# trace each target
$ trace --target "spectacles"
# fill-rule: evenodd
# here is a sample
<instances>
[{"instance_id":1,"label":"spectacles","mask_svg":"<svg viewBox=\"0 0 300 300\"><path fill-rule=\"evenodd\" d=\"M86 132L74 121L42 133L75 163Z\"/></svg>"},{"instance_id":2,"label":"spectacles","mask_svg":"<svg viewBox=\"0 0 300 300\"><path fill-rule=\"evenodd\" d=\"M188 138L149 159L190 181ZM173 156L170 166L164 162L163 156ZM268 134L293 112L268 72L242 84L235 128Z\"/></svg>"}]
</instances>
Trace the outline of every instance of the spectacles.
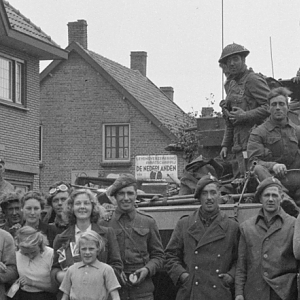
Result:
<instances>
[{"instance_id":1,"label":"spectacles","mask_svg":"<svg viewBox=\"0 0 300 300\"><path fill-rule=\"evenodd\" d=\"M69 187L67 185L63 184L60 185L56 187L54 187L49 190L49 194L52 195L60 191L63 192L65 192L69 190Z\"/></svg>"}]
</instances>

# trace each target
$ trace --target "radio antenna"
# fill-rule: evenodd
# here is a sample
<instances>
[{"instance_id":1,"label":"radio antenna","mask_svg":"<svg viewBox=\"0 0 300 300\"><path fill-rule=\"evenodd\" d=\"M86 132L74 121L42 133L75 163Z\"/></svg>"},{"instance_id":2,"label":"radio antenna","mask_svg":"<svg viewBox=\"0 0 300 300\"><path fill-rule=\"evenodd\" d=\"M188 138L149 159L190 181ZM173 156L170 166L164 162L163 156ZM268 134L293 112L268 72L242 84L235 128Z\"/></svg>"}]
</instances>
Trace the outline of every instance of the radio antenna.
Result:
<instances>
[{"instance_id":1,"label":"radio antenna","mask_svg":"<svg viewBox=\"0 0 300 300\"><path fill-rule=\"evenodd\" d=\"M273 63L272 48L272 40L270 36L270 52L271 60L272 72L272 76L274 79L274 67Z\"/></svg>"}]
</instances>

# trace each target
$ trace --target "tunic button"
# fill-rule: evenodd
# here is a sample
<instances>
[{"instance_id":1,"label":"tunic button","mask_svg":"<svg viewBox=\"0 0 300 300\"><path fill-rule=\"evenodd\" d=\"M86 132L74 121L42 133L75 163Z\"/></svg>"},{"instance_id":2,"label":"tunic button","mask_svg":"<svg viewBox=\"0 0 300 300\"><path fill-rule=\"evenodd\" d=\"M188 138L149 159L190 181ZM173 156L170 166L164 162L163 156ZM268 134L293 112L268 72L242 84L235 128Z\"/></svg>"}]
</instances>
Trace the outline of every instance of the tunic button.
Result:
<instances>
[{"instance_id":1,"label":"tunic button","mask_svg":"<svg viewBox=\"0 0 300 300\"><path fill-rule=\"evenodd\" d=\"M198 270L198 266L195 266L195 269Z\"/></svg>"},{"instance_id":2,"label":"tunic button","mask_svg":"<svg viewBox=\"0 0 300 300\"><path fill-rule=\"evenodd\" d=\"M269 238L266 238L266 241L269 241Z\"/></svg>"},{"instance_id":3,"label":"tunic button","mask_svg":"<svg viewBox=\"0 0 300 300\"><path fill-rule=\"evenodd\" d=\"M268 276L268 272L264 272L264 276L268 277L266 276Z\"/></svg>"},{"instance_id":4,"label":"tunic button","mask_svg":"<svg viewBox=\"0 0 300 300\"><path fill-rule=\"evenodd\" d=\"M220 255L219 253L217 256L218 258L222 256Z\"/></svg>"},{"instance_id":5,"label":"tunic button","mask_svg":"<svg viewBox=\"0 0 300 300\"><path fill-rule=\"evenodd\" d=\"M216 289L216 285L213 285L213 288Z\"/></svg>"},{"instance_id":6,"label":"tunic button","mask_svg":"<svg viewBox=\"0 0 300 300\"><path fill-rule=\"evenodd\" d=\"M264 258L268 258L268 255L266 254L263 255Z\"/></svg>"},{"instance_id":7,"label":"tunic button","mask_svg":"<svg viewBox=\"0 0 300 300\"><path fill-rule=\"evenodd\" d=\"M198 251L195 251L195 254L198 254Z\"/></svg>"},{"instance_id":8,"label":"tunic button","mask_svg":"<svg viewBox=\"0 0 300 300\"><path fill-rule=\"evenodd\" d=\"M195 284L196 285L200 284L196 281Z\"/></svg>"},{"instance_id":9,"label":"tunic button","mask_svg":"<svg viewBox=\"0 0 300 300\"><path fill-rule=\"evenodd\" d=\"M217 268L216 273L219 273L219 270Z\"/></svg>"}]
</instances>

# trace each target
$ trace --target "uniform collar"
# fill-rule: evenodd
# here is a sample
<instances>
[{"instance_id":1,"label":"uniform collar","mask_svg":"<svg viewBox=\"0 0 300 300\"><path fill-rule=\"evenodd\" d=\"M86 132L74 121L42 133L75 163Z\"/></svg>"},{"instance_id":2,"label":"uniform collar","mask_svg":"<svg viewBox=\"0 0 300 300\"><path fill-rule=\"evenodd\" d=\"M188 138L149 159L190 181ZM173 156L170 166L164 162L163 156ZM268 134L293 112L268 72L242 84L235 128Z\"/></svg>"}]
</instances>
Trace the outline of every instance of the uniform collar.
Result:
<instances>
[{"instance_id":1,"label":"uniform collar","mask_svg":"<svg viewBox=\"0 0 300 300\"><path fill-rule=\"evenodd\" d=\"M266 219L263 209L261 208L257 216L255 224L256 222L256 224L262 219L265 223L266 221ZM272 217L272 219L279 218L280 218L282 222L283 220L284 212L281 207L280 207L276 214Z\"/></svg>"},{"instance_id":2,"label":"uniform collar","mask_svg":"<svg viewBox=\"0 0 300 300\"><path fill-rule=\"evenodd\" d=\"M275 123L271 118L272 117L269 117L266 122L265 125L266 123L266 129L267 127L268 131L272 131L277 127L284 127L286 126L293 127L294 129L295 125L290 121L291 120L287 118L287 122L284 126L280 126L280 125Z\"/></svg>"},{"instance_id":3,"label":"uniform collar","mask_svg":"<svg viewBox=\"0 0 300 300\"><path fill-rule=\"evenodd\" d=\"M135 218L136 212L136 211L134 208L132 211L128 212L121 211L118 207L115 211L115 216L118 221L120 219L122 215L128 215L131 221Z\"/></svg>"}]
</instances>

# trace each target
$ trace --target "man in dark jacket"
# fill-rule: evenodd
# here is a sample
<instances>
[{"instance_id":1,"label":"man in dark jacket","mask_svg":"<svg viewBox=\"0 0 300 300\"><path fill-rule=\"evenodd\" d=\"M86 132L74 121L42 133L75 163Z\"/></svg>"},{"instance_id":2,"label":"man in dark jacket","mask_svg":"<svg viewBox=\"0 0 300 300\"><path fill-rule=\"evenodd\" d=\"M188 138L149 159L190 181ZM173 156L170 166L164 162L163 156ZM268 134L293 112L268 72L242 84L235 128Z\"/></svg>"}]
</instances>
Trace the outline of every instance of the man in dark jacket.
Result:
<instances>
[{"instance_id":1,"label":"man in dark jacket","mask_svg":"<svg viewBox=\"0 0 300 300\"><path fill-rule=\"evenodd\" d=\"M151 217L141 212L135 208L135 203L137 195L137 182L134 176L130 174L122 174L116 179L111 188L110 195L115 197L117 204L117 208L109 221L103 221L101 225L112 227L116 234L124 267L124 272L122 273L123 285L119 292L121 300L154 300L153 296L154 286L151 278L157 271L163 267L164 259L164 253L156 221Z\"/></svg>"},{"instance_id":2,"label":"man in dark jacket","mask_svg":"<svg viewBox=\"0 0 300 300\"><path fill-rule=\"evenodd\" d=\"M239 254L236 272L235 283L235 292L236 296L235 300L297 300L297 261L293 253L293 237L296 218L286 214L280 206L280 202L282 198L282 186L279 180L273 177L269 177L259 184L255 197L259 199L262 204L262 208L257 215L247 220L240 225L241 234L238 253Z\"/></svg>"},{"instance_id":3,"label":"man in dark jacket","mask_svg":"<svg viewBox=\"0 0 300 300\"><path fill-rule=\"evenodd\" d=\"M176 300L196 300L200 299L211 300L219 299L226 300L231 300L233 296L231 290L233 286L237 256L239 231L237 222L228 218L219 208L220 194L218 179L210 175L206 175L199 180L196 188L195 195L201 202L201 207L190 216L185 216L180 219L177 224L165 251L166 255L166 262L165 266L170 277L175 285L179 286Z\"/></svg>"},{"instance_id":4,"label":"man in dark jacket","mask_svg":"<svg viewBox=\"0 0 300 300\"><path fill-rule=\"evenodd\" d=\"M245 170L243 152L246 153L247 144L251 128L256 124L261 124L269 115L268 111L267 96L270 90L266 82L262 76L247 68L245 61L246 56L251 52L241 45L233 43L225 47L222 52L219 63L226 64L229 72L226 88L227 96L222 106L222 110L226 120L226 125L220 155L224 160L228 157L229 149L234 154L238 164L238 170L234 170L235 176L238 173L244 174Z\"/></svg>"}]
</instances>

